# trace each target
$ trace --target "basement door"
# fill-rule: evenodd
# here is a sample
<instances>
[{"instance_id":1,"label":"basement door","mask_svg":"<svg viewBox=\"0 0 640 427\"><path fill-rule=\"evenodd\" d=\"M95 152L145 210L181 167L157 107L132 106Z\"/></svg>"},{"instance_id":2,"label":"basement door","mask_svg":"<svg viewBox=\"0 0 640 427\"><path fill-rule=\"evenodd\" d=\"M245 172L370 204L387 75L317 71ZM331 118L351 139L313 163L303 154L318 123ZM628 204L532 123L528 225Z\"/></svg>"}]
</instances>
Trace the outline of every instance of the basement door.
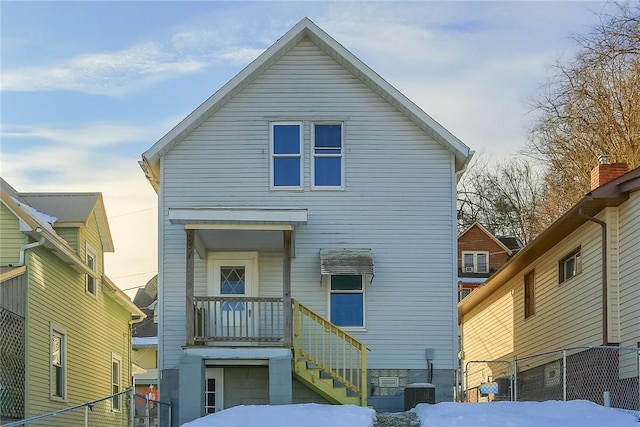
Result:
<instances>
[{"instance_id":1,"label":"basement door","mask_svg":"<svg viewBox=\"0 0 640 427\"><path fill-rule=\"evenodd\" d=\"M217 336L229 341L244 340L257 336L257 323L258 315L256 311L257 305L241 299L257 295L257 273L258 257L257 252L226 252L210 254L210 288L213 296L232 298L215 304L215 309L210 319L212 323L211 328Z\"/></svg>"}]
</instances>

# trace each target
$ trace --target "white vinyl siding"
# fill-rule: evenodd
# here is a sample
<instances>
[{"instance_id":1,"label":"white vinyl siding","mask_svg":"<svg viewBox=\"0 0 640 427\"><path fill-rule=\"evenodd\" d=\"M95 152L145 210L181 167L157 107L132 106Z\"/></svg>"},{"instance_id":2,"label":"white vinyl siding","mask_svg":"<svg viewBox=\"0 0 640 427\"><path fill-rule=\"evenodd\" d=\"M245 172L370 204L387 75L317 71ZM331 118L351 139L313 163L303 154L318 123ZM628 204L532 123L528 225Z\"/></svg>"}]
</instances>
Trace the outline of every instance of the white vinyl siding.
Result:
<instances>
[{"instance_id":1,"label":"white vinyl siding","mask_svg":"<svg viewBox=\"0 0 640 427\"><path fill-rule=\"evenodd\" d=\"M372 349L368 357L369 368L402 368L425 369L425 346L435 349L437 368L454 368L456 364L455 277L455 178L452 167L452 155L410 120L308 40L304 39L191 133L162 159L161 210L161 293L161 364L165 370L177 367L185 340L185 233L182 225L172 225L167 218L167 208L174 206L292 206L309 209L308 224L298 227L295 234L295 257L292 262L292 296L323 316L327 316L327 291L320 278L319 248L370 247L376 264L376 274L372 282L366 284L367 332L353 332ZM268 191L270 172L269 130L271 122L294 119L303 121L303 191L290 192ZM313 121L344 120L343 137L348 151L345 156L344 191L311 191L311 130ZM259 296L280 296L282 292L281 254L266 256L261 251ZM196 292L205 292L206 264L196 256Z\"/></svg>"}]
</instances>

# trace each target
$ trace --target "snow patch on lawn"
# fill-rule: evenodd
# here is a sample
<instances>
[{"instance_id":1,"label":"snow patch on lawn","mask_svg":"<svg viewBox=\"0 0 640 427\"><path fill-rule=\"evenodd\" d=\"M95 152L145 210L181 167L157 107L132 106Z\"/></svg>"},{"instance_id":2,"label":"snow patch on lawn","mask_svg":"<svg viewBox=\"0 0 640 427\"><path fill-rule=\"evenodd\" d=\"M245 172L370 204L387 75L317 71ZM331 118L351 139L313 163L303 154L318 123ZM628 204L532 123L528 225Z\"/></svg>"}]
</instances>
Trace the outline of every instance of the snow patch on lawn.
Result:
<instances>
[{"instance_id":1,"label":"snow patch on lawn","mask_svg":"<svg viewBox=\"0 0 640 427\"><path fill-rule=\"evenodd\" d=\"M224 410L220 412L208 415L183 425L183 427L262 427L371 427L375 418L375 413L372 409L350 405L296 404L298 405L256 406L239 406Z\"/></svg>"},{"instance_id":2,"label":"snow patch on lawn","mask_svg":"<svg viewBox=\"0 0 640 427\"><path fill-rule=\"evenodd\" d=\"M420 404L412 410L418 414L423 426L434 427L580 427L601 427L605 426L626 427L640 427L638 419L635 415L615 409L604 407L588 401L580 400L573 401L519 402L465 403L441 403L433 405L425 404Z\"/></svg>"}]
</instances>

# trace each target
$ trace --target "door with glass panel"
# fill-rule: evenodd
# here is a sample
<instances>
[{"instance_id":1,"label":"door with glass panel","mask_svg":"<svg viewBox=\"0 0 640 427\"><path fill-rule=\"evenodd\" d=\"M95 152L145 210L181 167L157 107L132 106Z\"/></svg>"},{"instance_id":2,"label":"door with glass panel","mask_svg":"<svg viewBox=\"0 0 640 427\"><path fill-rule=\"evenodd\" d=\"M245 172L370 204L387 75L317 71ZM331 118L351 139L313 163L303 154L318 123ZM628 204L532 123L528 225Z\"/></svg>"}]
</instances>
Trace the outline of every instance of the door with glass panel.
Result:
<instances>
[{"instance_id":1,"label":"door with glass panel","mask_svg":"<svg viewBox=\"0 0 640 427\"><path fill-rule=\"evenodd\" d=\"M210 319L212 331L215 331L215 335L231 341L238 340L246 340L255 335L257 314L254 305L242 298L252 297L256 278L255 266L256 262L255 256L243 254L220 254L212 261L212 278L213 296L222 298L211 307Z\"/></svg>"}]
</instances>

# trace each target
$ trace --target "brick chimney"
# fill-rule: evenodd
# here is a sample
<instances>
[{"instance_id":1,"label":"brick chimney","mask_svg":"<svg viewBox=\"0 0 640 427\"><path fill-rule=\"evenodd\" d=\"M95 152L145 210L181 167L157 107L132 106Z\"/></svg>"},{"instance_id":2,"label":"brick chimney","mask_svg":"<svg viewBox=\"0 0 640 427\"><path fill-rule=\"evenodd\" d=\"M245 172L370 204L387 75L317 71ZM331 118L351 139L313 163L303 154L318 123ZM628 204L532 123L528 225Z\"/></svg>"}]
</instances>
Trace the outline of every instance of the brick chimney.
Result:
<instances>
[{"instance_id":1,"label":"brick chimney","mask_svg":"<svg viewBox=\"0 0 640 427\"><path fill-rule=\"evenodd\" d=\"M609 163L608 155L601 155L598 159L599 163L591 172L591 191L621 176L629 171L628 164L624 163Z\"/></svg>"}]
</instances>

